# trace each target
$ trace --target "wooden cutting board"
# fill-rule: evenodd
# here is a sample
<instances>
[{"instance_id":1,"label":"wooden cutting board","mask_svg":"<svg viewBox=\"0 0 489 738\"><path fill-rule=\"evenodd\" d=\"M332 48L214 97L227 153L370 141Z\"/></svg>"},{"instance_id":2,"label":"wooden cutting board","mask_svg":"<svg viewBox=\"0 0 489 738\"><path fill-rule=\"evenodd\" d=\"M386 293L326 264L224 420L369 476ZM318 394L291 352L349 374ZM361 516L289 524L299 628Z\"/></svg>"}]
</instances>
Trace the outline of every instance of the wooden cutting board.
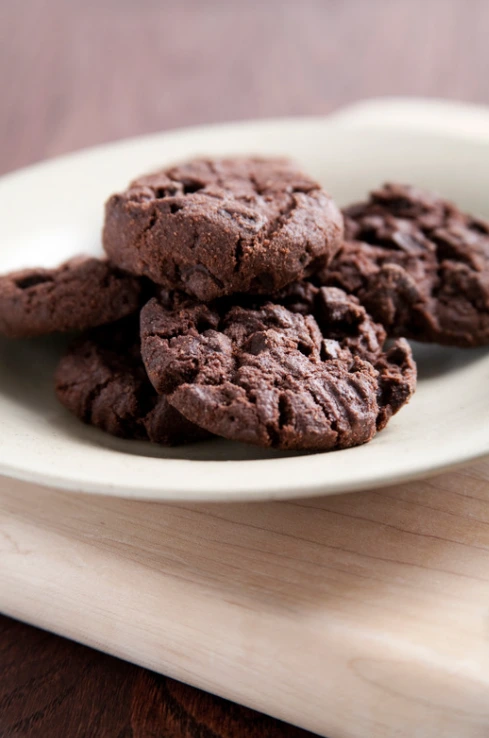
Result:
<instances>
[{"instance_id":1,"label":"wooden cutting board","mask_svg":"<svg viewBox=\"0 0 489 738\"><path fill-rule=\"evenodd\" d=\"M486 738L489 734L489 461L436 478L372 492L288 502L240 504L156 504L65 493L2 478L0 486L0 605L1 611L333 738Z\"/></svg>"}]
</instances>

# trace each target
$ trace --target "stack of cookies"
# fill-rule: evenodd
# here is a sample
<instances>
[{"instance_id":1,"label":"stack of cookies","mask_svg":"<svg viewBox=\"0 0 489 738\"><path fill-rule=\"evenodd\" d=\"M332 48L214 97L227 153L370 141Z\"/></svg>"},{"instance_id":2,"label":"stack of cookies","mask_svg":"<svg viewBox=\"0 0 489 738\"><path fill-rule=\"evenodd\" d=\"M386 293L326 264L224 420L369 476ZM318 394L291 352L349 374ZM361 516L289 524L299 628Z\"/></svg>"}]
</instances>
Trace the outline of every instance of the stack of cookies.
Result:
<instances>
[{"instance_id":1,"label":"stack of cookies","mask_svg":"<svg viewBox=\"0 0 489 738\"><path fill-rule=\"evenodd\" d=\"M416 369L406 337L459 346L473 346L489 342L489 225L463 214L453 205L410 187L388 185L372 194L369 201L340 212L325 190L285 159L241 159L197 160L140 178L107 202L103 241L108 260L79 257L53 270L26 270L0 278L0 332L10 337L26 337L60 331L78 333L56 371L56 392L61 403L81 420L118 436L169 445L204 439L213 435L272 448L317 451L344 448L368 442L411 397L416 385Z\"/></svg>"}]
</instances>

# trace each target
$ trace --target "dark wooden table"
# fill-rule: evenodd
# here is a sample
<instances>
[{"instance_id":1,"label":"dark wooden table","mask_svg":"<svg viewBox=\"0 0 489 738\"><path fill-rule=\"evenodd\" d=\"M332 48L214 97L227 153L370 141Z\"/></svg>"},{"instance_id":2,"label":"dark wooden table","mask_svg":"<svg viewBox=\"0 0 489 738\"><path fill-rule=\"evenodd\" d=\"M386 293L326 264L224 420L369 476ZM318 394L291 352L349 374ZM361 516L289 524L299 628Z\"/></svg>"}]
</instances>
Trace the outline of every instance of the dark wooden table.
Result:
<instances>
[{"instance_id":1,"label":"dark wooden table","mask_svg":"<svg viewBox=\"0 0 489 738\"><path fill-rule=\"evenodd\" d=\"M360 98L390 94L446 97L489 104L489 3L485 0L254 0L239 3L228 0L174 0L86 0L82 4L65 0L1 0L0 5L0 173L67 151L127 136L189 124L257 117L326 112ZM310 734L176 682L0 616L0 738L113 738L199 738L296 737Z\"/></svg>"}]
</instances>

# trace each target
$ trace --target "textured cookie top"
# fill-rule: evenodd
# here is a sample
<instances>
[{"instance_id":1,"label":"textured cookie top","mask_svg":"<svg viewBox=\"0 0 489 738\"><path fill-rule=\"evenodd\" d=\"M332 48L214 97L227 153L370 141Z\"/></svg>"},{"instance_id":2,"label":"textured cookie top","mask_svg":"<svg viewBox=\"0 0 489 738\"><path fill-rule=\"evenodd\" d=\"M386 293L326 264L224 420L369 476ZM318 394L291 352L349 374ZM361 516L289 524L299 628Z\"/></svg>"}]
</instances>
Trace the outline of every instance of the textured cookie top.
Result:
<instances>
[{"instance_id":1,"label":"textured cookie top","mask_svg":"<svg viewBox=\"0 0 489 738\"><path fill-rule=\"evenodd\" d=\"M0 333L10 337L27 337L59 332L83 330L119 319L133 312L138 308L141 289L139 279L123 273L117 268L104 261L95 258L77 257L54 269L26 269L0 277Z\"/></svg>"},{"instance_id":2,"label":"textured cookie top","mask_svg":"<svg viewBox=\"0 0 489 738\"><path fill-rule=\"evenodd\" d=\"M172 445L200 439L209 435L188 421L161 396L157 395L148 379L140 354L138 317L125 319L113 325L101 327L88 332L74 342L59 363L56 373L56 393L61 403L81 420L114 435L128 439L148 440L165 445Z\"/></svg>"},{"instance_id":3,"label":"textured cookie top","mask_svg":"<svg viewBox=\"0 0 489 738\"><path fill-rule=\"evenodd\" d=\"M319 288L307 281L293 283L274 295L273 302L283 306L294 313L313 316L318 325L325 340L337 341L344 348L348 349L352 354L375 364L381 352L386 338L386 332L381 325L373 321L356 297L346 294L343 290L335 288Z\"/></svg>"},{"instance_id":4,"label":"textured cookie top","mask_svg":"<svg viewBox=\"0 0 489 738\"><path fill-rule=\"evenodd\" d=\"M348 208L345 212L346 242L329 268L322 270L317 279L320 284L335 285L355 294L378 321L383 324L391 336L403 336L450 345L473 346L489 343L489 223L464 214L454 205L432 194L408 186L389 184L372 193L368 201Z\"/></svg>"},{"instance_id":5,"label":"textured cookie top","mask_svg":"<svg viewBox=\"0 0 489 738\"><path fill-rule=\"evenodd\" d=\"M414 390L416 373L408 345L401 340L385 355L378 340L380 334L356 300L335 289L323 289L314 297L318 318L290 310L282 305L267 303L258 308L196 304L189 301L170 309L153 298L141 313L142 354L150 379L157 390L167 394L169 402L190 420L198 420L201 426L226 438L284 449L328 450L361 444L369 440L408 399Z\"/></svg>"},{"instance_id":6,"label":"textured cookie top","mask_svg":"<svg viewBox=\"0 0 489 738\"><path fill-rule=\"evenodd\" d=\"M125 192L112 196L107 203L104 231L104 246L111 259L122 268L135 274L147 276L155 282L174 289L179 289L204 301L239 292L270 293L326 264L341 245L343 227L341 214L331 199L317 183L302 173L289 161L282 159L235 158L219 160L198 160L135 180Z\"/></svg>"}]
</instances>

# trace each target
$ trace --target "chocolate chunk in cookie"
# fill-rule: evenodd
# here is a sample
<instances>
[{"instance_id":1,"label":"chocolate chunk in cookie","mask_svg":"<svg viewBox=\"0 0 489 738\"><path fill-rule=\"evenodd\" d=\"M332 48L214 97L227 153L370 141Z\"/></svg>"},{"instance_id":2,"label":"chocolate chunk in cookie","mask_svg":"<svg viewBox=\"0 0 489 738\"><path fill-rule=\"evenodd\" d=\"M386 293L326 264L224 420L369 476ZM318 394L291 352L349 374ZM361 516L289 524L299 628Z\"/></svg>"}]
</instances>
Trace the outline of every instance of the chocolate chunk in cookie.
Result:
<instances>
[{"instance_id":1,"label":"chocolate chunk in cookie","mask_svg":"<svg viewBox=\"0 0 489 738\"><path fill-rule=\"evenodd\" d=\"M54 269L27 269L0 277L0 333L10 337L29 337L58 332L78 331L115 321L137 310L140 298L140 279L124 273L106 261L87 257L77 257Z\"/></svg>"},{"instance_id":2,"label":"chocolate chunk in cookie","mask_svg":"<svg viewBox=\"0 0 489 738\"><path fill-rule=\"evenodd\" d=\"M419 340L463 347L477 346L489 343L489 223L464 214L454 205L433 195L408 186L389 184L372 193L368 201L348 208L345 212L346 241L329 268L322 270L315 279L320 284L338 286L357 296L376 320L384 325L390 336L405 336Z\"/></svg>"},{"instance_id":3,"label":"chocolate chunk in cookie","mask_svg":"<svg viewBox=\"0 0 489 738\"><path fill-rule=\"evenodd\" d=\"M136 179L124 193L114 195L107 201L104 231L104 247L111 260L130 273L146 276L157 283L173 289L179 289L204 301L239 292L269 294L327 264L341 244L343 227L341 214L329 196L312 180L301 172L289 161L282 159L235 159L199 160Z\"/></svg>"},{"instance_id":4,"label":"chocolate chunk in cookie","mask_svg":"<svg viewBox=\"0 0 489 738\"><path fill-rule=\"evenodd\" d=\"M415 388L416 372L408 344L401 339L387 354L382 352L383 331L376 328L356 299L347 296L337 289L321 289L313 297L315 315L293 312L282 305L269 303L255 309L241 306L205 305L189 301L170 310L154 298L144 307L141 316L142 353L149 377L158 392L166 394L170 403L190 420L212 432L230 439L283 449L328 450L349 447L367 442L410 397Z\"/></svg>"},{"instance_id":5,"label":"chocolate chunk in cookie","mask_svg":"<svg viewBox=\"0 0 489 738\"><path fill-rule=\"evenodd\" d=\"M343 347L349 349L353 355L371 362L375 363L380 355L386 338L386 332L380 324L374 322L361 305L356 297L346 294L343 290L335 288L319 288L307 281L301 281L290 285L273 297L274 303L282 305L292 312L304 315L313 315L322 333L326 337L340 342Z\"/></svg>"},{"instance_id":6,"label":"chocolate chunk in cookie","mask_svg":"<svg viewBox=\"0 0 489 738\"><path fill-rule=\"evenodd\" d=\"M167 402L165 397L157 395L148 379L140 356L138 316L127 318L112 325L100 327L86 333L74 342L59 363L56 374L56 392L60 402L83 422L97 427L113 435L128 439L148 440L163 445L174 445L199 440L209 436L207 432L192 424Z\"/></svg>"}]
</instances>

